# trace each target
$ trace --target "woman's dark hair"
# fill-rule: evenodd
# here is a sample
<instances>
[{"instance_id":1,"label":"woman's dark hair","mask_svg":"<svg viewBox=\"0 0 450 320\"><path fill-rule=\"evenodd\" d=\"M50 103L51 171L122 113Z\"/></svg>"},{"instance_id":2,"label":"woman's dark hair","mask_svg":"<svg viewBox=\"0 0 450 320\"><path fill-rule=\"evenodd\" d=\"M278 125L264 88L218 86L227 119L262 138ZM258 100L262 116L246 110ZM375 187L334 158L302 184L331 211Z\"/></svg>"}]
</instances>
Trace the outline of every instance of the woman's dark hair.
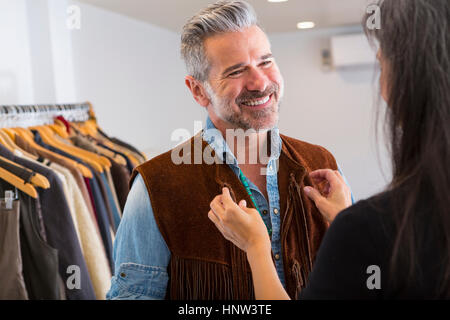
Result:
<instances>
[{"instance_id":1,"label":"woman's dark hair","mask_svg":"<svg viewBox=\"0 0 450 320\"><path fill-rule=\"evenodd\" d=\"M440 297L450 297L450 57L450 0L385 0L376 2L380 9L381 19L381 29L372 28L365 23L371 15L367 15L364 20L365 31L371 41L378 43L382 57L388 67L386 81L388 90L386 117L386 131L389 137L393 166L393 179L388 188L393 194L393 204L396 233L391 262L392 278L399 281L415 281L414 275L421 272L421 266L418 265L419 255L423 256L425 243L431 237L439 240L440 268L441 285L436 295ZM405 264L410 269L404 270Z\"/></svg>"}]
</instances>

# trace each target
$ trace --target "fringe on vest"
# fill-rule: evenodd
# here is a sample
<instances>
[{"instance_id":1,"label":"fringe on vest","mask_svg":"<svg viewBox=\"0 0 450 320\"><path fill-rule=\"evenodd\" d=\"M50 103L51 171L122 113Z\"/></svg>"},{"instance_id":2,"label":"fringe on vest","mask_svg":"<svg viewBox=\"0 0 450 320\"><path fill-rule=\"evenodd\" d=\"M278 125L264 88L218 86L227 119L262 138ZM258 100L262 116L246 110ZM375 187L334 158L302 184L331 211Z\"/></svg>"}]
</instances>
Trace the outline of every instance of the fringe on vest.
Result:
<instances>
[{"instance_id":1,"label":"fringe on vest","mask_svg":"<svg viewBox=\"0 0 450 320\"><path fill-rule=\"evenodd\" d=\"M288 292L292 299L297 299L298 295L302 289L306 286L308 277L312 269L312 258L308 227L306 219L306 214L301 193L301 189L295 178L294 174L291 174L288 191L287 204L285 216L285 224L290 227L292 223L297 229L296 235L300 253L299 255L301 262L293 258L290 264L291 268L287 270L295 280L296 287L291 289L288 285ZM285 230L282 235L283 239L286 240L288 230Z\"/></svg>"},{"instance_id":2,"label":"fringe on vest","mask_svg":"<svg viewBox=\"0 0 450 320\"><path fill-rule=\"evenodd\" d=\"M247 276L241 277L243 268L248 268L239 265L243 259L232 259L237 262L232 266L227 265L220 263L181 258L177 256L172 256L170 264L170 274L171 280L167 298L174 300L197 300L201 299L206 300L254 300L254 292L251 273L246 272ZM233 255L237 254L241 255L242 251L238 248L230 243L232 246ZM233 288L238 288L237 292L233 292Z\"/></svg>"}]
</instances>

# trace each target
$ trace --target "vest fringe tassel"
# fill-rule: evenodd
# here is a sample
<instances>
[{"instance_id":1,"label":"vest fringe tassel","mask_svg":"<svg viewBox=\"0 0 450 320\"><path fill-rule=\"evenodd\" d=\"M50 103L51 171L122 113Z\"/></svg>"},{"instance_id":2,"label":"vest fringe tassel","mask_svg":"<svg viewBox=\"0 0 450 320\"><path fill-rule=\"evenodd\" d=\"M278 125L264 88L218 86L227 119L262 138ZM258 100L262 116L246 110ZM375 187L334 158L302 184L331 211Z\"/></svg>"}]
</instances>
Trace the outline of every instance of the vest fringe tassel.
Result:
<instances>
[{"instance_id":1,"label":"vest fringe tassel","mask_svg":"<svg viewBox=\"0 0 450 320\"><path fill-rule=\"evenodd\" d=\"M181 258L173 255L170 265L170 276L173 280L170 283L170 288L167 299L176 300L244 300L254 299L254 292L251 274L248 274L247 279L242 279L236 276L237 272L233 272L233 268L229 266L220 263ZM237 288L240 288L238 292L233 292L233 285L236 285L235 281L239 281ZM250 292L250 297L245 297Z\"/></svg>"},{"instance_id":2,"label":"vest fringe tassel","mask_svg":"<svg viewBox=\"0 0 450 320\"><path fill-rule=\"evenodd\" d=\"M294 225L297 229L297 240L299 245L301 261L293 260L291 262L291 267L289 271L296 281L296 286L288 292L292 299L297 299L299 293L306 285L309 274L312 269L312 263L308 225L307 224L301 191L300 187L296 180L294 175L291 175L288 191L287 204L285 217L289 220L285 222L288 227L293 219ZM287 230L285 230L284 237L287 237Z\"/></svg>"}]
</instances>

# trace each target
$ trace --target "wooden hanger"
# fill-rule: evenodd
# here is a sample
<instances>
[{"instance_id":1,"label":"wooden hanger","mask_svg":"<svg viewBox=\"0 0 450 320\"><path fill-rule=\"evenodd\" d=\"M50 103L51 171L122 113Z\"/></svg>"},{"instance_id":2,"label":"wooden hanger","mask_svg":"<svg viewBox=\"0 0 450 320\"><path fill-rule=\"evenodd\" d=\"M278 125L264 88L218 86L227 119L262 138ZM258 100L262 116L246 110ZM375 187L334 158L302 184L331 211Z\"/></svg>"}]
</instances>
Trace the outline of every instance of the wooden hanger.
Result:
<instances>
[{"instance_id":1,"label":"wooden hanger","mask_svg":"<svg viewBox=\"0 0 450 320\"><path fill-rule=\"evenodd\" d=\"M38 173L34 173L36 174L31 178L30 182L34 185L40 187L44 189L46 189L50 188L50 183L46 177ZM23 166L1 156L0 155L0 159L13 165L19 167L24 168Z\"/></svg>"},{"instance_id":2,"label":"wooden hanger","mask_svg":"<svg viewBox=\"0 0 450 320\"><path fill-rule=\"evenodd\" d=\"M120 155L100 146L96 145L96 148L104 155L112 159L117 163L121 165L126 166L127 163L125 158Z\"/></svg>"},{"instance_id":3,"label":"wooden hanger","mask_svg":"<svg viewBox=\"0 0 450 320\"><path fill-rule=\"evenodd\" d=\"M56 143L56 145L60 145L60 146L68 148L68 150L72 150L72 152L71 153L79 156L80 153L84 155L85 157L90 158L94 161L98 163L105 169L109 169L111 166L110 160L105 157L98 155L95 153L86 150L75 146L69 141L69 144L66 144L54 138L54 133L49 130L48 128L44 127L40 127L46 134L48 138Z\"/></svg>"},{"instance_id":4,"label":"wooden hanger","mask_svg":"<svg viewBox=\"0 0 450 320\"><path fill-rule=\"evenodd\" d=\"M115 162L121 165L126 165L126 159L119 154L115 153L112 151L107 149L100 146L99 146L94 140L95 146L99 152L105 156L110 158ZM71 123L72 129L76 129L71 131L77 132L75 134L86 137L87 135L83 134L76 126L78 126L78 124Z\"/></svg>"},{"instance_id":5,"label":"wooden hanger","mask_svg":"<svg viewBox=\"0 0 450 320\"><path fill-rule=\"evenodd\" d=\"M77 123L71 123L71 127L74 128L80 132L84 135L91 135L87 132L86 131L86 130Z\"/></svg>"},{"instance_id":6,"label":"wooden hanger","mask_svg":"<svg viewBox=\"0 0 450 320\"><path fill-rule=\"evenodd\" d=\"M90 164L95 170L99 172L103 172L104 170L103 165L98 162L94 156L94 154L90 153L87 155L85 154L85 150L67 145L53 139L49 136L47 131L45 131L44 127L38 127L33 127L31 128L37 130L40 134L44 142L52 146L62 150L73 155Z\"/></svg>"},{"instance_id":7,"label":"wooden hanger","mask_svg":"<svg viewBox=\"0 0 450 320\"><path fill-rule=\"evenodd\" d=\"M41 187L42 188L47 189L51 186L48 180L45 176L37 173L32 177L30 182L37 186ZM14 153L15 150L17 146L13 145L12 145L8 142L9 136L4 133L4 132L0 130L0 142L7 148L12 152ZM15 165L15 166L23 168L24 167L19 164L15 163L12 161L8 159L1 156L0 155L0 159L11 164ZM7 138L4 137L5 134Z\"/></svg>"},{"instance_id":8,"label":"wooden hanger","mask_svg":"<svg viewBox=\"0 0 450 320\"><path fill-rule=\"evenodd\" d=\"M8 144L4 138L4 137L1 133L3 133L0 129L0 145L1 144L6 147L9 151L13 152L14 150L9 143Z\"/></svg>"},{"instance_id":9,"label":"wooden hanger","mask_svg":"<svg viewBox=\"0 0 450 320\"><path fill-rule=\"evenodd\" d=\"M35 149L50 153L55 157L58 158L63 159L67 161L77 168L82 173L83 177L91 179L93 178L93 175L90 169L83 165L77 162L72 159L68 158L44 148L36 143L27 133L29 130L22 128L10 128L8 129L12 132L10 133L16 134L23 138L26 141Z\"/></svg>"},{"instance_id":10,"label":"wooden hanger","mask_svg":"<svg viewBox=\"0 0 450 320\"><path fill-rule=\"evenodd\" d=\"M2 129L0 129L0 135L3 139L9 146L10 147L10 151L14 153L17 150L26 156L35 160L38 158L34 155L24 150L15 144L15 138L13 139L11 139L9 135Z\"/></svg>"},{"instance_id":11,"label":"wooden hanger","mask_svg":"<svg viewBox=\"0 0 450 320\"><path fill-rule=\"evenodd\" d=\"M107 139L104 139L103 144L104 144L110 148L118 151L126 155L135 165L139 165L140 163L140 161L135 157L131 151L124 147L116 144Z\"/></svg>"},{"instance_id":12,"label":"wooden hanger","mask_svg":"<svg viewBox=\"0 0 450 320\"><path fill-rule=\"evenodd\" d=\"M2 132L3 131L8 134L8 137L9 135L11 139L14 140L14 137L15 133L12 129L8 128L2 128Z\"/></svg>"},{"instance_id":13,"label":"wooden hanger","mask_svg":"<svg viewBox=\"0 0 450 320\"><path fill-rule=\"evenodd\" d=\"M67 133L66 128L65 126L61 127L62 126L58 124L62 123L58 120L57 121L56 119L55 124L48 125L48 127L54 131L56 133L63 138L67 139L69 138L69 134Z\"/></svg>"},{"instance_id":14,"label":"wooden hanger","mask_svg":"<svg viewBox=\"0 0 450 320\"><path fill-rule=\"evenodd\" d=\"M0 179L1 179L9 183L30 196L31 197L37 200L38 194L36 190L32 184L27 183L22 179L11 173L3 168L0 167Z\"/></svg>"}]
</instances>

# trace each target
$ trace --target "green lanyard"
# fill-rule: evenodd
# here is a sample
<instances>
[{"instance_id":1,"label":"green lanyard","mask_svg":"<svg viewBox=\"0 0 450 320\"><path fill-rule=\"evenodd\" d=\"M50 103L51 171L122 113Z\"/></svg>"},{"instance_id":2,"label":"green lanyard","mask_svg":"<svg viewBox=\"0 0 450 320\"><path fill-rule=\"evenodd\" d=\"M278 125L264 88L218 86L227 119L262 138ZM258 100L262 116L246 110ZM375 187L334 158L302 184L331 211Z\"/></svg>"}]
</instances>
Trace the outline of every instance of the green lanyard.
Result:
<instances>
[{"instance_id":1,"label":"green lanyard","mask_svg":"<svg viewBox=\"0 0 450 320\"><path fill-rule=\"evenodd\" d=\"M259 208L257 204L256 200L252 194L248 181L248 180L244 175L240 169L239 177L246 190L254 205L256 209L259 213L262 219L263 217ZM268 226L264 220L263 218L264 225L265 224L268 231L270 237L272 234L272 229L268 227Z\"/></svg>"}]
</instances>

